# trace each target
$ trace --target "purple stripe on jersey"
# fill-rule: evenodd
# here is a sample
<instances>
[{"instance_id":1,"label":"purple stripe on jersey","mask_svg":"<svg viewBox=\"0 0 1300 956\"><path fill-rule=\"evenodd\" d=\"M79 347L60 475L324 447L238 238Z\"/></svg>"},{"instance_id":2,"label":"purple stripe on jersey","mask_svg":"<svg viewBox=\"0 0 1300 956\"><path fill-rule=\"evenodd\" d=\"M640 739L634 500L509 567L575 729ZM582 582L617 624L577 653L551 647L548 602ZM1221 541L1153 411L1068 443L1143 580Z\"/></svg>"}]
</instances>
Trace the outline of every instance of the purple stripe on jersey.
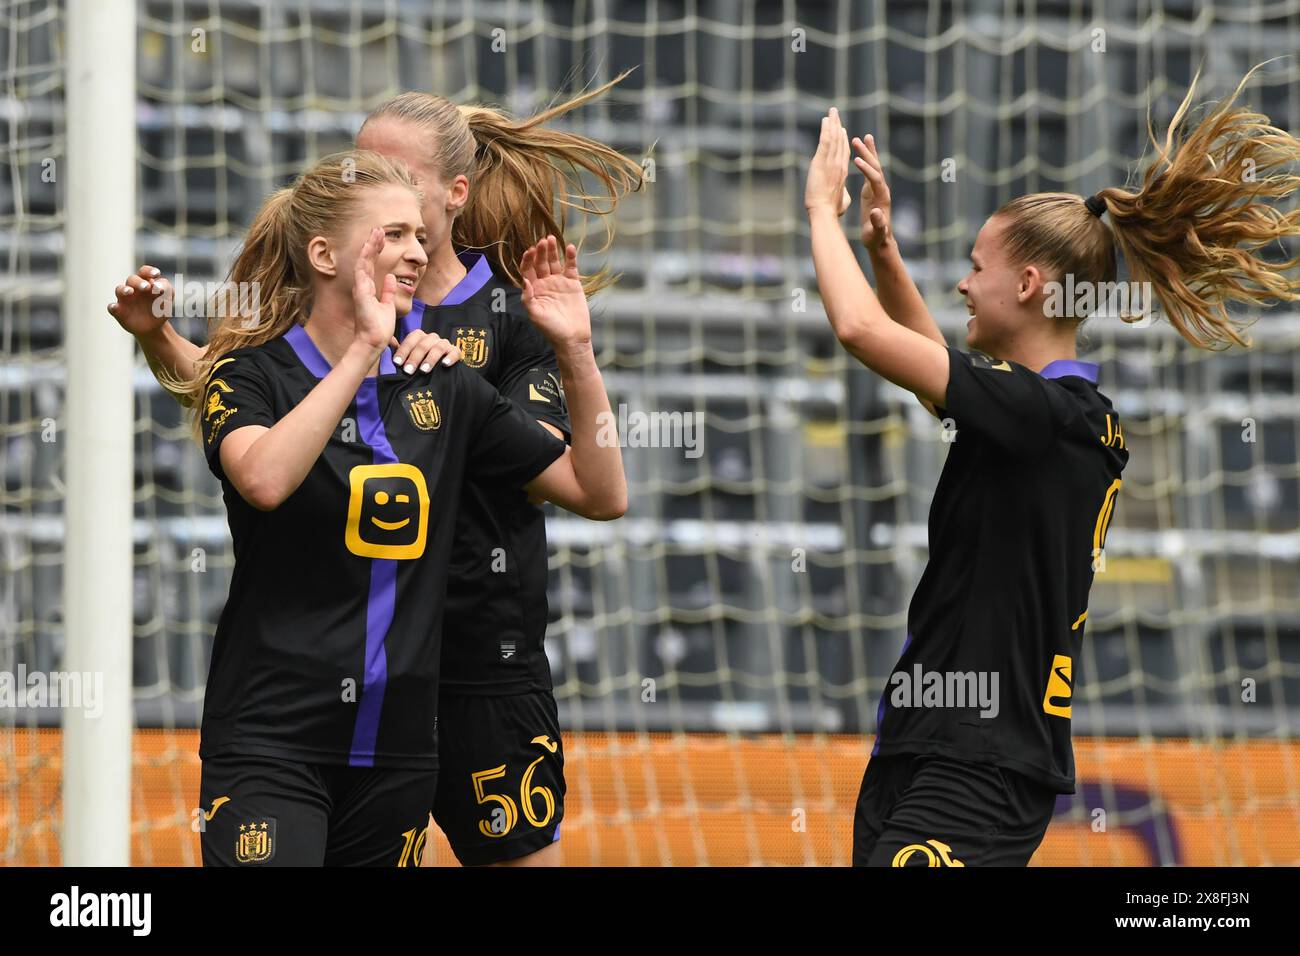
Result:
<instances>
[{"instance_id":1,"label":"purple stripe on jersey","mask_svg":"<svg viewBox=\"0 0 1300 956\"><path fill-rule=\"evenodd\" d=\"M887 696L889 692L888 679L877 710L877 724L871 756L876 756L879 750L882 733L881 729ZM900 653L900 661L907 651L914 636L909 632L906 637L904 645Z\"/></svg>"},{"instance_id":2,"label":"purple stripe on jersey","mask_svg":"<svg viewBox=\"0 0 1300 956\"><path fill-rule=\"evenodd\" d=\"M387 437L380 411L377 390L377 381L374 377L363 380L356 396L358 423L362 439L372 450L374 464L391 464L399 461Z\"/></svg>"},{"instance_id":3,"label":"purple stripe on jersey","mask_svg":"<svg viewBox=\"0 0 1300 956\"><path fill-rule=\"evenodd\" d=\"M331 371L331 366L321 353L306 331L304 327L295 323L285 335L285 339L290 345L303 365L317 378L323 378Z\"/></svg>"},{"instance_id":4,"label":"purple stripe on jersey","mask_svg":"<svg viewBox=\"0 0 1300 956\"><path fill-rule=\"evenodd\" d=\"M492 276L492 269L486 256L481 253L468 252L462 253L457 257L468 267L467 275L437 304L442 305L454 305L463 303L485 286Z\"/></svg>"},{"instance_id":5,"label":"purple stripe on jersey","mask_svg":"<svg viewBox=\"0 0 1300 956\"><path fill-rule=\"evenodd\" d=\"M349 759L350 766L373 766L376 745L387 680L387 662L384 642L395 612L397 562L393 559L372 558L370 587L367 602L364 679ZM396 463L398 459L386 435L378 399L377 380L369 377L363 381L356 397L358 424L362 440L371 448L374 464Z\"/></svg>"},{"instance_id":6,"label":"purple stripe on jersey","mask_svg":"<svg viewBox=\"0 0 1300 956\"><path fill-rule=\"evenodd\" d=\"M367 603L364 675L349 758L349 766L370 767L374 765L374 755L387 681L387 668L385 638L393 618L396 587L396 560L375 558L371 562L371 579Z\"/></svg>"},{"instance_id":7,"label":"purple stripe on jersey","mask_svg":"<svg viewBox=\"0 0 1300 956\"><path fill-rule=\"evenodd\" d=\"M372 767L387 680L387 663L384 642L395 612L397 560L373 558L367 604L365 653L363 682L349 758L350 766ZM362 441L371 448L374 464L398 462L384 428L378 399L377 378L367 377L362 382L355 398ZM301 362L316 378L324 378L332 368L302 326L294 324L284 336ZM396 373L390 350L386 348L380 355L379 370L381 375Z\"/></svg>"},{"instance_id":8,"label":"purple stripe on jersey","mask_svg":"<svg viewBox=\"0 0 1300 956\"><path fill-rule=\"evenodd\" d=\"M1081 377L1095 384L1098 380L1098 371L1099 367L1097 364L1075 360L1066 360L1062 359L1051 362L1038 373L1045 378L1056 378L1070 376Z\"/></svg>"}]
</instances>

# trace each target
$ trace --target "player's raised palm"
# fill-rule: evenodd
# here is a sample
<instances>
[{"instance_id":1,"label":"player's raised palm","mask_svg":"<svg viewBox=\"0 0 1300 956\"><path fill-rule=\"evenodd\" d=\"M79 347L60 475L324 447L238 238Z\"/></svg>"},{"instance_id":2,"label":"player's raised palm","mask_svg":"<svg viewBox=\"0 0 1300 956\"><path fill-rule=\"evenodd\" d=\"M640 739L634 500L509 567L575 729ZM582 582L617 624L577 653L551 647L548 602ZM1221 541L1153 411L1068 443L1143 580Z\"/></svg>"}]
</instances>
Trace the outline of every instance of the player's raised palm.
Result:
<instances>
[{"instance_id":1,"label":"player's raised palm","mask_svg":"<svg viewBox=\"0 0 1300 956\"><path fill-rule=\"evenodd\" d=\"M854 159L854 164L864 175L860 206L861 212L861 241L871 251L877 250L892 237L891 217L892 203L890 190L883 174L883 169L873 136L868 134L862 138L853 138L852 145L857 155Z\"/></svg>"},{"instance_id":2,"label":"player's raised palm","mask_svg":"<svg viewBox=\"0 0 1300 956\"><path fill-rule=\"evenodd\" d=\"M355 309L355 337L370 347L378 350L391 343L396 325L395 295L397 285L395 276L390 273L384 276L382 293L377 292L375 280L375 259L384 246L385 238L383 230L377 227L372 231L356 261L353 293Z\"/></svg>"},{"instance_id":3,"label":"player's raised palm","mask_svg":"<svg viewBox=\"0 0 1300 956\"><path fill-rule=\"evenodd\" d=\"M555 236L548 236L529 249L521 259L520 270L524 285L522 301L532 321L553 345L589 341L591 337L590 313L578 271L576 247L571 243L562 250Z\"/></svg>"},{"instance_id":4,"label":"player's raised palm","mask_svg":"<svg viewBox=\"0 0 1300 956\"><path fill-rule=\"evenodd\" d=\"M116 301L109 304L108 311L119 323L124 330L136 336L146 336L158 332L168 320L172 310L174 291L169 281L163 277L157 268L146 264L115 289Z\"/></svg>"},{"instance_id":5,"label":"player's raised palm","mask_svg":"<svg viewBox=\"0 0 1300 956\"><path fill-rule=\"evenodd\" d=\"M845 185L848 170L849 150L847 137L836 108L832 107L822 121L818 147L809 168L805 191L805 208L810 211L818 207L825 206L834 209L836 216L842 216L851 204L851 197Z\"/></svg>"}]
</instances>

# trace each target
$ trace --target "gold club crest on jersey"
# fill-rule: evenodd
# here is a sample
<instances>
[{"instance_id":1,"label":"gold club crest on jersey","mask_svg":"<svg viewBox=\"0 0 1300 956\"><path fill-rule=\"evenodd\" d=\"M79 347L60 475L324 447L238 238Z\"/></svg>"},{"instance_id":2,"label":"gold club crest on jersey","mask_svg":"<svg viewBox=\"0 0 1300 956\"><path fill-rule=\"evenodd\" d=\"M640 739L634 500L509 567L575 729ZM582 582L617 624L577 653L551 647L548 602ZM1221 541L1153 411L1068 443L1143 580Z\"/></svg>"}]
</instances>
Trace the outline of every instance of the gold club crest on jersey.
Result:
<instances>
[{"instance_id":1,"label":"gold club crest on jersey","mask_svg":"<svg viewBox=\"0 0 1300 956\"><path fill-rule=\"evenodd\" d=\"M274 855L275 819L268 818L240 825L235 857L239 863L259 863L270 859Z\"/></svg>"},{"instance_id":2,"label":"gold club crest on jersey","mask_svg":"<svg viewBox=\"0 0 1300 956\"><path fill-rule=\"evenodd\" d=\"M408 413L413 424L419 429L425 431L437 430L441 424L441 413L430 391L426 390L422 391L418 390L405 396L407 403Z\"/></svg>"},{"instance_id":3,"label":"gold club crest on jersey","mask_svg":"<svg viewBox=\"0 0 1300 956\"><path fill-rule=\"evenodd\" d=\"M471 368L482 368L488 360L489 348L487 338L489 330L474 328L457 328L456 333L455 345L462 352L462 361Z\"/></svg>"}]
</instances>

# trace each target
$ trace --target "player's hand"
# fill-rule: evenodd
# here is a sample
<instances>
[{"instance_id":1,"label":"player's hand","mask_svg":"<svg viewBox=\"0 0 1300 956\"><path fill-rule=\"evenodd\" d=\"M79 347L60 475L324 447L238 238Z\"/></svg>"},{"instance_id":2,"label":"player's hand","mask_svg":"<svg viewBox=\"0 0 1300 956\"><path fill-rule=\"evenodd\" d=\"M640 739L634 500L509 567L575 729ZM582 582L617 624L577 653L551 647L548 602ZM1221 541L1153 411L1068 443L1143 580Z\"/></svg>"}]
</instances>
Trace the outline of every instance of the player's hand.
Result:
<instances>
[{"instance_id":1,"label":"player's hand","mask_svg":"<svg viewBox=\"0 0 1300 956\"><path fill-rule=\"evenodd\" d=\"M356 261L353 294L355 310L355 339L377 353L392 342L396 322L396 314L394 300L397 284L395 276L391 273L384 275L382 293L377 292L375 280L375 258L385 245L385 232L377 226L372 231Z\"/></svg>"},{"instance_id":2,"label":"player's hand","mask_svg":"<svg viewBox=\"0 0 1300 956\"><path fill-rule=\"evenodd\" d=\"M840 121L837 109L832 107L822 121L818 147L810 165L805 190L805 209L811 212L814 208L825 207L833 209L837 217L843 214L851 205L851 197L845 185L848 171L849 149L847 135Z\"/></svg>"},{"instance_id":3,"label":"player's hand","mask_svg":"<svg viewBox=\"0 0 1300 956\"><path fill-rule=\"evenodd\" d=\"M147 264L142 266L115 289L116 300L107 306L107 311L116 319L123 329L137 337L153 335L165 326L172 312L174 292L171 284L156 267Z\"/></svg>"},{"instance_id":4,"label":"player's hand","mask_svg":"<svg viewBox=\"0 0 1300 956\"><path fill-rule=\"evenodd\" d=\"M591 342L590 314L577 267L576 247L571 243L562 250L556 237L551 235L529 248L520 262L520 273L525 285L522 300L531 320L557 350L561 347Z\"/></svg>"},{"instance_id":5,"label":"player's hand","mask_svg":"<svg viewBox=\"0 0 1300 956\"><path fill-rule=\"evenodd\" d=\"M891 194L883 173L874 138L870 133L861 138L854 138L851 143L857 155L853 160L854 165L865 175L860 197L861 220L861 241L869 251L877 251L892 240L891 209Z\"/></svg>"},{"instance_id":6,"label":"player's hand","mask_svg":"<svg viewBox=\"0 0 1300 956\"><path fill-rule=\"evenodd\" d=\"M450 366L460 361L463 356L457 346L434 333L416 329L410 332L399 345L395 337L390 341L394 348L394 364L409 374L414 374L417 368L426 373L432 370L434 364L440 361L445 366Z\"/></svg>"}]
</instances>

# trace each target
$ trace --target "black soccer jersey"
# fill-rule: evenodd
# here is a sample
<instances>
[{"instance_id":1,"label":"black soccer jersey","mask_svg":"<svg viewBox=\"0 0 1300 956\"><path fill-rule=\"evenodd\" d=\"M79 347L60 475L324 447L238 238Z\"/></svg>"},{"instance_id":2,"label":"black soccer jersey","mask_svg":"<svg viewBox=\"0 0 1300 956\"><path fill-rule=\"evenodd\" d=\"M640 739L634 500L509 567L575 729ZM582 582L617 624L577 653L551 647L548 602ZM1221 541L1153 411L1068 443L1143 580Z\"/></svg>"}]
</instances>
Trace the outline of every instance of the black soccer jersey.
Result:
<instances>
[{"instance_id":1,"label":"black soccer jersey","mask_svg":"<svg viewBox=\"0 0 1300 956\"><path fill-rule=\"evenodd\" d=\"M1071 703L1094 568L1104 566L1103 546L1128 456L1118 415L1097 386L1097 365L1073 360L1056 360L1037 373L1021 365L949 348L950 376L945 407L936 410L954 432L929 515L930 558L909 607L907 640L880 702L875 753L931 753L1007 767L1069 794L1075 787L1070 727Z\"/></svg>"},{"instance_id":2,"label":"black soccer jersey","mask_svg":"<svg viewBox=\"0 0 1300 956\"><path fill-rule=\"evenodd\" d=\"M563 453L565 446L466 367L442 368L410 377L393 368L390 351L382 354L379 376L365 379L334 435L300 486L279 507L263 513L247 503L223 475L218 451L225 436L244 425L272 426L298 405L330 368L302 326L294 326L286 335L257 348L237 349L213 364L202 420L208 465L222 482L236 557L229 598L218 623L205 699L200 754L204 757L228 753L275 756L306 762L404 768L436 767L436 715L441 621L454 522L465 480L516 487L532 479Z\"/></svg>"},{"instance_id":3,"label":"black soccer jersey","mask_svg":"<svg viewBox=\"0 0 1300 956\"><path fill-rule=\"evenodd\" d=\"M551 690L551 673L543 646L548 617L545 512L517 488L471 481L467 481L457 517L444 619L442 685L455 693L505 694ZM461 254L468 275L434 308L417 300L402 322L400 338L416 327L436 333L461 347L463 362L534 419L551 423L568 437L570 425L554 351L526 315L519 290L498 278L481 252Z\"/></svg>"}]
</instances>

